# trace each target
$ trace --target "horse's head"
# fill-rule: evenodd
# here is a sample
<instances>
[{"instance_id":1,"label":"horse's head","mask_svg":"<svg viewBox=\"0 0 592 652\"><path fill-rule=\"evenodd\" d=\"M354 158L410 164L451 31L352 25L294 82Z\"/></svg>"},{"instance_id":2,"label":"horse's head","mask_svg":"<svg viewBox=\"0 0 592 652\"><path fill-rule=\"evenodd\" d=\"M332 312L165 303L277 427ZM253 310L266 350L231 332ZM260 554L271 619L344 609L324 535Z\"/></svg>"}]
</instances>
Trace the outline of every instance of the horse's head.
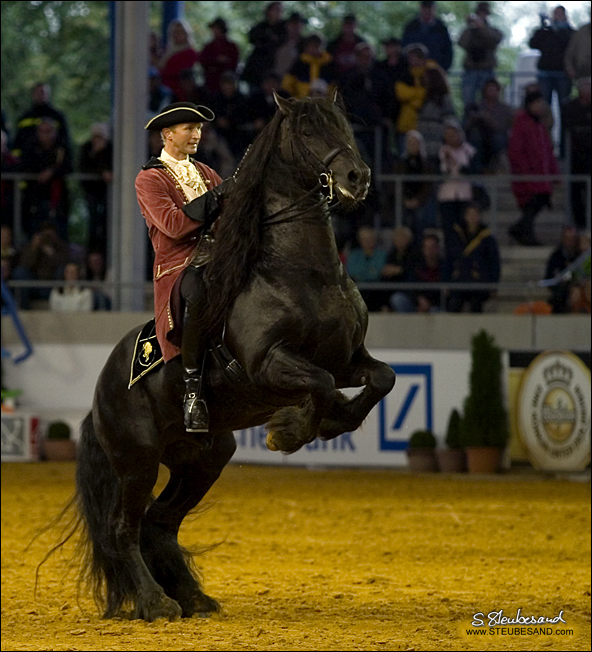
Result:
<instances>
[{"instance_id":1,"label":"horse's head","mask_svg":"<svg viewBox=\"0 0 592 652\"><path fill-rule=\"evenodd\" d=\"M364 162L357 147L351 127L344 114L335 101L336 95L331 99L317 99L287 100L275 95L275 101L283 117L281 128L281 154L283 159L300 166L305 174L312 180L318 180L331 198L334 194L342 204L354 204L363 200L367 195L370 183L370 169Z\"/></svg>"}]
</instances>

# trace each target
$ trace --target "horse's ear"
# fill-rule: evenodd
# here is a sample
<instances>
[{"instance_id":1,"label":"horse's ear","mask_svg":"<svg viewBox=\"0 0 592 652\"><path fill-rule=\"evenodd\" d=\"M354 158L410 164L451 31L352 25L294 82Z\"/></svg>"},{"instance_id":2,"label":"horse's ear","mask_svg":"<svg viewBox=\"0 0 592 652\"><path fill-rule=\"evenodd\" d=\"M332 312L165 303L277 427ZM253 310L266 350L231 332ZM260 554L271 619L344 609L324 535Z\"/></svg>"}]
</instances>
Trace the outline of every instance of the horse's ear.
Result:
<instances>
[{"instance_id":1,"label":"horse's ear","mask_svg":"<svg viewBox=\"0 0 592 652\"><path fill-rule=\"evenodd\" d=\"M291 113L292 107L288 100L285 99L278 95L274 89L273 94L274 100L277 106L281 113L285 116L289 115Z\"/></svg>"}]
</instances>

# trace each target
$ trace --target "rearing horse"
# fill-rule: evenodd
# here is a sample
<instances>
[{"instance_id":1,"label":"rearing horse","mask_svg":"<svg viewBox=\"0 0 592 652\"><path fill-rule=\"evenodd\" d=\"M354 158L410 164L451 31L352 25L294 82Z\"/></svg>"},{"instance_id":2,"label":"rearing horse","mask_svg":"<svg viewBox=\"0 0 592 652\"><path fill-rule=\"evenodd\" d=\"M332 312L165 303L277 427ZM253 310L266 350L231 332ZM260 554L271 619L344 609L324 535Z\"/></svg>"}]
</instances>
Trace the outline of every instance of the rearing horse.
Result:
<instances>
[{"instance_id":1,"label":"rearing horse","mask_svg":"<svg viewBox=\"0 0 592 652\"><path fill-rule=\"evenodd\" d=\"M128 388L130 364L140 327L132 331L115 347L98 379L92 410L83 422L78 454L75 501L81 514L88 547L83 575L93 581L95 600L105 608L104 617L112 617L131 607L135 619L173 618L216 611L220 605L202 591L189 553L177 543L178 530L187 513L197 506L231 458L237 445L232 431L268 423L267 447L290 454L316 438L330 439L359 427L373 406L392 389L396 377L389 366L372 358L364 346L368 312L361 296L340 262L331 224L328 203L333 199L352 206L366 197L371 173L360 157L349 123L335 101L321 99L277 100L279 111L249 149L236 175L237 181L219 220L213 252L204 277L211 296L203 315L203 328L223 342L234 359L226 365L213 344L208 358L206 396L210 414L210 438L207 442L184 430L182 404L184 387L180 357L173 360ZM157 499L152 494L161 463L171 471L168 483ZM339 388L363 387L357 396L349 400Z\"/></svg>"}]
</instances>

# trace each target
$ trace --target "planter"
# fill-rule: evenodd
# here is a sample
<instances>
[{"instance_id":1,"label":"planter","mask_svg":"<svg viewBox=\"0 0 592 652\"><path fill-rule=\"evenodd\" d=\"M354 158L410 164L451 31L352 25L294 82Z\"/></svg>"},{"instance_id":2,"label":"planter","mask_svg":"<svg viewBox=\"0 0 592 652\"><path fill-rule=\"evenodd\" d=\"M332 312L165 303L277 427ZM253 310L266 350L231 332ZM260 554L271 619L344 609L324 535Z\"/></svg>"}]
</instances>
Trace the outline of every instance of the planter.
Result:
<instances>
[{"instance_id":1,"label":"planter","mask_svg":"<svg viewBox=\"0 0 592 652\"><path fill-rule=\"evenodd\" d=\"M47 439L43 441L43 446L45 457L48 461L68 461L76 459L76 442L71 440L55 440Z\"/></svg>"},{"instance_id":2,"label":"planter","mask_svg":"<svg viewBox=\"0 0 592 652\"><path fill-rule=\"evenodd\" d=\"M468 471L471 473L496 473L500 471L501 462L503 449L498 447L466 447Z\"/></svg>"},{"instance_id":3,"label":"planter","mask_svg":"<svg viewBox=\"0 0 592 652\"><path fill-rule=\"evenodd\" d=\"M414 448L407 448L407 453L409 469L414 472L426 472L431 473L436 472L439 470L437 457L434 449Z\"/></svg>"},{"instance_id":4,"label":"planter","mask_svg":"<svg viewBox=\"0 0 592 652\"><path fill-rule=\"evenodd\" d=\"M436 451L440 470L443 473L459 473L467 471L467 463L466 454L463 449L439 449Z\"/></svg>"}]
</instances>

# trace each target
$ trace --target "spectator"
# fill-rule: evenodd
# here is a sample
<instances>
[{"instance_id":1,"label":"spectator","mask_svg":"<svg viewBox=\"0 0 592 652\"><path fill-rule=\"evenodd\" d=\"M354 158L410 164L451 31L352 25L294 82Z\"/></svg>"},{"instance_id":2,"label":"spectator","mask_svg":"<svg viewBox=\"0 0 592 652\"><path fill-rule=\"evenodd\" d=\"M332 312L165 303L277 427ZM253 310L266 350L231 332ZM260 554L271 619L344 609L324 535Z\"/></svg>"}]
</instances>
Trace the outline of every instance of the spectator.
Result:
<instances>
[{"instance_id":1,"label":"spectator","mask_svg":"<svg viewBox=\"0 0 592 652\"><path fill-rule=\"evenodd\" d=\"M467 28L462 32L458 41L459 46L464 49L466 53L463 65L464 71L462 82L462 94L464 107L474 103L485 82L493 76L495 67L497 66L496 53L497 48L503 37L502 32L489 24L488 18L491 13L489 2L478 2L475 13L467 16Z\"/></svg>"},{"instance_id":2,"label":"spectator","mask_svg":"<svg viewBox=\"0 0 592 652\"><path fill-rule=\"evenodd\" d=\"M555 175L559 173L559 167L553 152L553 146L548 131L541 121L545 108L544 100L539 92L531 92L526 96L523 110L517 113L509 141L508 152L512 173L516 175ZM534 227L536 217L545 206L550 206L554 181L536 181L512 182L512 189L522 213L521 218L509 228L509 234L523 246L535 246L540 244L535 236Z\"/></svg>"},{"instance_id":3,"label":"spectator","mask_svg":"<svg viewBox=\"0 0 592 652\"><path fill-rule=\"evenodd\" d=\"M397 146L399 154L403 151L405 135L408 131L417 129L418 114L425 100L426 90L424 84L424 77L427 69L438 66L435 62L427 58L427 48L423 45L418 43L409 45L403 52L407 56L408 68L403 78L395 82L395 95L399 105L399 110L396 124Z\"/></svg>"},{"instance_id":4,"label":"spectator","mask_svg":"<svg viewBox=\"0 0 592 652\"><path fill-rule=\"evenodd\" d=\"M401 40L393 37L383 42L385 53L385 58L376 62L375 69L375 89L377 101L382 108L383 116L392 129L396 125L399 111L399 105L395 93L395 85L397 81L403 81L408 75L408 63L406 59L402 54Z\"/></svg>"},{"instance_id":5,"label":"spectator","mask_svg":"<svg viewBox=\"0 0 592 652\"><path fill-rule=\"evenodd\" d=\"M219 135L211 123L205 122L202 125L201 138L198 150L193 158L207 165L211 168L218 171L218 174L225 179L232 176L237 165L237 161L233 155L225 139Z\"/></svg>"},{"instance_id":6,"label":"spectator","mask_svg":"<svg viewBox=\"0 0 592 652\"><path fill-rule=\"evenodd\" d=\"M158 68L163 55L164 55L164 49L162 46L161 38L157 32L152 29L149 34L149 66L152 67Z\"/></svg>"},{"instance_id":7,"label":"spectator","mask_svg":"<svg viewBox=\"0 0 592 652\"><path fill-rule=\"evenodd\" d=\"M107 241L108 187L113 179L112 165L113 157L113 149L109 134L109 126L105 123L94 123L91 128L91 138L82 145L79 162L79 170L83 173L100 175L101 180L89 180L81 181L81 185L84 191L89 214L88 237L88 249L93 249L106 253Z\"/></svg>"},{"instance_id":8,"label":"spectator","mask_svg":"<svg viewBox=\"0 0 592 652\"><path fill-rule=\"evenodd\" d=\"M451 68L453 57L452 44L448 30L444 23L436 17L436 2L430 1L421 1L419 15L405 26L402 41L403 48L413 43L422 43L427 49L427 57L431 58L446 71Z\"/></svg>"},{"instance_id":9,"label":"spectator","mask_svg":"<svg viewBox=\"0 0 592 652\"><path fill-rule=\"evenodd\" d=\"M267 74L274 69L277 49L287 40L287 32L286 23L282 20L283 6L281 2L270 2L265 9L265 18L250 29L248 36L249 43L253 46L253 50L246 60L242 75L242 79L248 83L251 91L259 87Z\"/></svg>"},{"instance_id":10,"label":"spectator","mask_svg":"<svg viewBox=\"0 0 592 652\"><path fill-rule=\"evenodd\" d=\"M541 101L541 112L542 110L541 122L551 137L554 127L555 121L552 109L548 102L543 99ZM540 86L538 82L532 82L524 86L524 93L523 102L527 95L531 93L538 93L542 95Z\"/></svg>"},{"instance_id":11,"label":"spectator","mask_svg":"<svg viewBox=\"0 0 592 652\"><path fill-rule=\"evenodd\" d=\"M448 119L445 125L444 142L439 151L440 165L440 170L447 178L439 187L437 192L446 256L449 255L452 236L454 232L454 225L458 223L464 214L467 204L473 200L473 189L470 181L462 179L462 174L472 173L472 163L475 153L475 148L465 141L464 133L459 123L453 119Z\"/></svg>"},{"instance_id":12,"label":"spectator","mask_svg":"<svg viewBox=\"0 0 592 652\"><path fill-rule=\"evenodd\" d=\"M344 105L353 128L358 143L371 159L374 160L375 148L375 135L374 128L382 124L382 111L377 99L375 83L375 64L374 51L368 43L362 41L355 47L355 66L343 74L340 89Z\"/></svg>"},{"instance_id":13,"label":"spectator","mask_svg":"<svg viewBox=\"0 0 592 652\"><path fill-rule=\"evenodd\" d=\"M439 152L443 139L446 119L456 117L448 83L443 72L440 68L428 68L424 74L425 98L423 104L419 110L417 129L424 137L428 162L432 167L436 167L439 160Z\"/></svg>"},{"instance_id":14,"label":"spectator","mask_svg":"<svg viewBox=\"0 0 592 652\"><path fill-rule=\"evenodd\" d=\"M178 101L192 101L184 97L179 81L180 73L185 70L192 69L199 60L199 54L196 48L191 27L185 19L174 19L169 23L167 31L167 45L159 66L162 82L166 86L171 89Z\"/></svg>"},{"instance_id":15,"label":"spectator","mask_svg":"<svg viewBox=\"0 0 592 652\"><path fill-rule=\"evenodd\" d=\"M574 272L570 293L569 305L572 313L577 313L590 314L592 310L591 263L591 245L590 232L580 234L579 243L580 259L581 263Z\"/></svg>"},{"instance_id":16,"label":"spectator","mask_svg":"<svg viewBox=\"0 0 592 652\"><path fill-rule=\"evenodd\" d=\"M421 238L424 228L436 225L435 205L433 197L433 183L429 181L415 180L402 183L403 201L403 223L411 228L417 239ZM406 144L400 161L395 164L395 173L399 174L422 175L435 173L435 169L430 164L427 157L423 136L419 131L411 130L406 135Z\"/></svg>"},{"instance_id":17,"label":"spectator","mask_svg":"<svg viewBox=\"0 0 592 652\"><path fill-rule=\"evenodd\" d=\"M62 147L69 152L71 147L68 123L65 115L51 104L51 90L49 84L41 82L34 85L31 93L32 105L26 112L22 114L17 123L17 130L13 146L15 156L21 156L25 147L36 141L37 137L37 128L43 119L53 121L56 126L57 139Z\"/></svg>"},{"instance_id":18,"label":"spectator","mask_svg":"<svg viewBox=\"0 0 592 652\"><path fill-rule=\"evenodd\" d=\"M303 51L298 60L284 77L282 81L282 88L293 97L300 99L309 96L312 83L321 78L327 85L329 94L335 86L336 78L332 57L324 48L323 39L317 34L312 34L303 39Z\"/></svg>"},{"instance_id":19,"label":"spectator","mask_svg":"<svg viewBox=\"0 0 592 652\"><path fill-rule=\"evenodd\" d=\"M588 78L592 76L591 34L591 25L589 21L588 23L580 27L572 37L565 53L564 60L565 69L569 77L573 80L584 78Z\"/></svg>"},{"instance_id":20,"label":"spectator","mask_svg":"<svg viewBox=\"0 0 592 652\"><path fill-rule=\"evenodd\" d=\"M203 85L197 85L193 68L180 71L177 88L177 94L174 99L176 103L180 101L189 102L198 105L204 105L208 106L212 103L213 97Z\"/></svg>"},{"instance_id":21,"label":"spectator","mask_svg":"<svg viewBox=\"0 0 592 652\"><path fill-rule=\"evenodd\" d=\"M160 73L157 67L151 66L148 74L149 82L148 115L148 121L161 112L164 107L173 102L173 93L171 89L163 85Z\"/></svg>"},{"instance_id":22,"label":"spectator","mask_svg":"<svg viewBox=\"0 0 592 652\"><path fill-rule=\"evenodd\" d=\"M581 253L580 248L579 235L578 230L573 226L567 225L562 228L560 244L554 249L546 263L545 278L549 280L560 276L562 272L579 257ZM562 279L557 278L557 284L550 286L551 295L549 301L553 313L558 314L570 312L569 304L571 284L572 279L570 274L570 277Z\"/></svg>"},{"instance_id":23,"label":"spectator","mask_svg":"<svg viewBox=\"0 0 592 652\"><path fill-rule=\"evenodd\" d=\"M49 297L49 306L51 311L56 312L90 312L93 307L93 298L92 291L88 288L81 288L79 284L81 277L80 268L78 264L74 262L68 262L64 269L63 279L66 283L65 287L56 288L52 288Z\"/></svg>"},{"instance_id":24,"label":"spectator","mask_svg":"<svg viewBox=\"0 0 592 652\"><path fill-rule=\"evenodd\" d=\"M296 62L302 51L302 31L303 27L308 21L297 12L293 12L288 18L285 23L286 31L286 39L284 43L278 47L275 53L275 63L273 71L281 80L289 71Z\"/></svg>"},{"instance_id":25,"label":"spectator","mask_svg":"<svg viewBox=\"0 0 592 652\"><path fill-rule=\"evenodd\" d=\"M565 104L563 108L562 126L565 130L570 154L570 171L574 174L583 174L590 175L592 171L591 164L591 78L577 80L578 96ZM575 224L581 229L586 227L587 201L586 182L571 182L570 187L570 193L572 214Z\"/></svg>"},{"instance_id":26,"label":"spectator","mask_svg":"<svg viewBox=\"0 0 592 652\"><path fill-rule=\"evenodd\" d=\"M63 279L63 271L69 255L68 246L59 236L54 223L50 222L44 222L23 249L22 255L13 273L13 280L40 281L50 281ZM21 295L20 308L29 309L32 300L47 300L49 296L49 288L32 288L20 289Z\"/></svg>"},{"instance_id":27,"label":"spectator","mask_svg":"<svg viewBox=\"0 0 592 652\"><path fill-rule=\"evenodd\" d=\"M541 27L535 31L529 41L529 46L540 51L541 55L537 63L539 86L544 99L551 107L553 92L557 95L559 107L570 97L572 81L565 71L564 60L568 45L575 30L569 24L565 8L560 5L554 9L551 21L546 15L541 15ZM564 153L563 136L561 142L561 152Z\"/></svg>"},{"instance_id":28,"label":"spectator","mask_svg":"<svg viewBox=\"0 0 592 652\"><path fill-rule=\"evenodd\" d=\"M421 252L418 263L411 271L410 282L425 284L438 283L442 282L443 261L441 253L440 241L436 235L431 233L425 233L422 239ZM431 290L427 288L422 288L416 291L408 293L409 300L405 301L401 296L397 301L396 307L399 312L410 312L431 313L440 311L442 298L442 290Z\"/></svg>"},{"instance_id":29,"label":"spectator","mask_svg":"<svg viewBox=\"0 0 592 652\"><path fill-rule=\"evenodd\" d=\"M276 113L277 105L274 98L274 93L284 98L288 98L289 94L281 88L281 79L275 72L271 72L265 78L260 88L251 95L247 100L248 105L247 112L249 123L253 132L253 136L257 135L271 120Z\"/></svg>"},{"instance_id":30,"label":"spectator","mask_svg":"<svg viewBox=\"0 0 592 652\"><path fill-rule=\"evenodd\" d=\"M41 118L35 129L35 138L27 140L22 150L21 168L24 172L36 174L35 180L26 182L23 199L23 226L26 233L30 236L39 229L41 223L49 220L54 223L62 239L68 240L69 194L65 176L72 172L71 150L59 138L59 127L55 121L49 118Z\"/></svg>"},{"instance_id":31,"label":"spectator","mask_svg":"<svg viewBox=\"0 0 592 652\"><path fill-rule=\"evenodd\" d=\"M379 247L375 229L364 226L358 230L357 235L359 246L352 249L347 257L347 272L355 283L365 283L380 282L382 278L382 271L386 263L387 252ZM369 312L381 310L388 300L388 293L383 290L361 290L361 294L368 307Z\"/></svg>"},{"instance_id":32,"label":"spectator","mask_svg":"<svg viewBox=\"0 0 592 652\"><path fill-rule=\"evenodd\" d=\"M465 118L465 129L468 141L476 148L475 163L475 169L477 174L493 171L499 166L501 157L507 150L509 137L514 117L514 110L507 104L499 99L501 87L497 79L493 78L485 82L482 91L482 98L480 103L476 105L469 105Z\"/></svg>"},{"instance_id":33,"label":"spectator","mask_svg":"<svg viewBox=\"0 0 592 652\"><path fill-rule=\"evenodd\" d=\"M450 251L447 255L447 267L444 273L444 277L451 282L468 283L498 283L500 278L500 259L499 250L496 240L491 231L482 221L481 210L479 206L473 203L468 205L460 222L454 225L454 234L451 238ZM447 308L449 312L462 312L464 305L468 303L472 313L483 313L483 304L493 295L490 290L456 290L450 292Z\"/></svg>"},{"instance_id":34,"label":"spectator","mask_svg":"<svg viewBox=\"0 0 592 652\"><path fill-rule=\"evenodd\" d=\"M214 96L210 105L216 116L214 126L218 134L224 138L236 160L240 159L249 144L248 133L244 128L248 121L248 111L247 98L239 91L237 74L228 71L222 74L220 82L220 91Z\"/></svg>"},{"instance_id":35,"label":"spectator","mask_svg":"<svg viewBox=\"0 0 592 652\"><path fill-rule=\"evenodd\" d=\"M1 184L1 220L2 224L12 224L13 220L14 200L14 181L2 179ZM8 146L8 135L3 129L1 135L2 157L2 172L13 172L17 171L20 165L20 161L10 150Z\"/></svg>"},{"instance_id":36,"label":"spectator","mask_svg":"<svg viewBox=\"0 0 592 652\"><path fill-rule=\"evenodd\" d=\"M405 283L410 281L412 273L419 261L419 253L414 245L414 239L413 232L408 227L402 226L394 229L392 239L392 245L387 254L386 262L382 272L382 280L392 283ZM408 291L396 291L389 296L389 306L396 312L411 312L413 307L409 308L410 297Z\"/></svg>"},{"instance_id":37,"label":"spectator","mask_svg":"<svg viewBox=\"0 0 592 652\"><path fill-rule=\"evenodd\" d=\"M13 238L12 229L8 224L3 224L0 226L1 242L1 254L3 274L2 278L5 280L11 277L14 268L18 260L18 252L14 244Z\"/></svg>"},{"instance_id":38,"label":"spectator","mask_svg":"<svg viewBox=\"0 0 592 652\"><path fill-rule=\"evenodd\" d=\"M219 92L220 88L220 78L223 73L229 71L235 73L239 60L239 50L236 43L229 40L227 36L228 28L225 20L221 18L217 18L207 25L212 33L213 39L205 45L200 54L200 63L204 72L206 89L212 94Z\"/></svg>"},{"instance_id":39,"label":"spectator","mask_svg":"<svg viewBox=\"0 0 592 652\"><path fill-rule=\"evenodd\" d=\"M101 251L89 251L86 262L86 280L96 282L103 282L107 280L110 275L107 270L105 256ZM92 292L93 298L93 305L92 309L96 311L104 311L111 310L112 302L109 289L106 291L100 288L93 288Z\"/></svg>"},{"instance_id":40,"label":"spectator","mask_svg":"<svg viewBox=\"0 0 592 652\"><path fill-rule=\"evenodd\" d=\"M332 56L335 66L335 71L339 84L343 81L346 74L355 68L358 64L356 53L356 46L366 41L357 32L357 21L355 14L348 14L343 17L340 34L327 44L327 52Z\"/></svg>"}]
</instances>

